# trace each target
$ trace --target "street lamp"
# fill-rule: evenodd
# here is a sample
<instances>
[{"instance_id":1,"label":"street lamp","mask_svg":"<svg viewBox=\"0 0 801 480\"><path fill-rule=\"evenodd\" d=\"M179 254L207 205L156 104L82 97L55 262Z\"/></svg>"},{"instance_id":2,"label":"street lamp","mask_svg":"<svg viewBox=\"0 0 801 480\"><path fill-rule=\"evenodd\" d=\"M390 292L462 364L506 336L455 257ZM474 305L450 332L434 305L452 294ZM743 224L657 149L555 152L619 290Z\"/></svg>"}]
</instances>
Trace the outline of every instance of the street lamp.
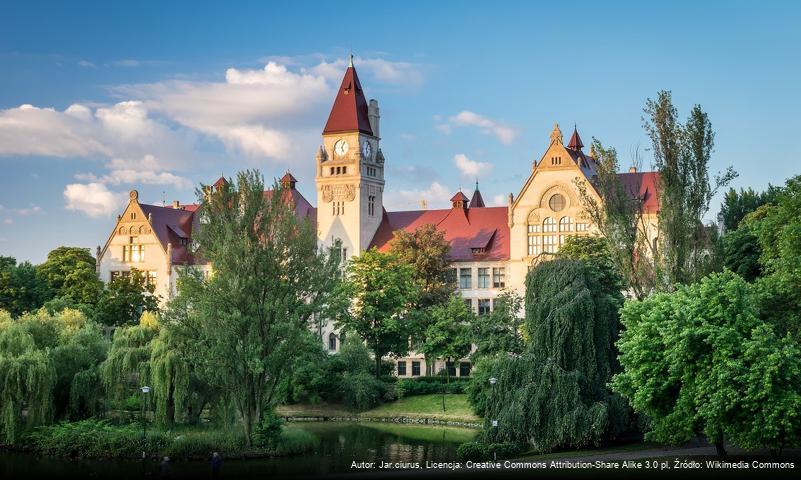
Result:
<instances>
[{"instance_id":1,"label":"street lamp","mask_svg":"<svg viewBox=\"0 0 801 480\"><path fill-rule=\"evenodd\" d=\"M144 385L140 389L143 395L142 408L142 413L143 437L143 441L142 446L143 446L142 457L143 463L146 458L145 444L146 446L146 426L147 424L145 416L145 409L147 401L147 397L151 390L150 386Z\"/></svg>"},{"instance_id":2,"label":"street lamp","mask_svg":"<svg viewBox=\"0 0 801 480\"><path fill-rule=\"evenodd\" d=\"M491 402L493 406L493 410L494 412L495 402L494 398L495 396L494 392L495 388L495 384L497 383L497 378L492 377L488 380L491 385L492 392L491 397ZM491 426L495 429L493 434L493 438L495 438L495 433L497 433L498 421L497 419L491 419ZM493 451L494 460L497 460L497 452Z\"/></svg>"}]
</instances>

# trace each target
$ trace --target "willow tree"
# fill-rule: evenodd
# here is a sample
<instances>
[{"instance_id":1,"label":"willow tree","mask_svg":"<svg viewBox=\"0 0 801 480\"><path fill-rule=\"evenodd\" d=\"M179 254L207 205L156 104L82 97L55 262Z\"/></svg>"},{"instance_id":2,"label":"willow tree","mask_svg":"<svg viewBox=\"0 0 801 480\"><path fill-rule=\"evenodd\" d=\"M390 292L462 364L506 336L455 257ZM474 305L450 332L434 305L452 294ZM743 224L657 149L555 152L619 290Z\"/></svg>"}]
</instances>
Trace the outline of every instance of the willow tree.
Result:
<instances>
[{"instance_id":1,"label":"willow tree","mask_svg":"<svg viewBox=\"0 0 801 480\"><path fill-rule=\"evenodd\" d=\"M14 444L23 429L46 423L53 417L53 403L52 394L56 381L56 372L45 350L38 348L33 337L24 325L15 322L6 324L0 330L0 433L5 444ZM23 419L23 411L27 412Z\"/></svg>"},{"instance_id":2,"label":"willow tree","mask_svg":"<svg viewBox=\"0 0 801 480\"><path fill-rule=\"evenodd\" d=\"M493 387L486 383L470 395L485 407L481 413L486 420L485 434L492 442L507 441L531 445L541 452L561 447L572 448L598 443L619 433L626 424L627 416L622 399L610 392L606 385L618 367L614 345L619 329L618 309L623 302L620 292L601 283L594 268L581 261L564 259L543 262L529 272L526 282L526 330L528 334L527 349L518 357L498 357L480 377L497 377L497 382ZM498 427L489 426L492 419L498 420Z\"/></svg>"},{"instance_id":3,"label":"willow tree","mask_svg":"<svg viewBox=\"0 0 801 480\"><path fill-rule=\"evenodd\" d=\"M270 192L265 193L263 179L258 172L250 171L238 174L237 183L223 182L214 190L200 189L200 226L194 239L200 247L199 254L213 266L213 274L206 278L189 268L179 279L181 309L170 309L167 320L187 341L186 358L212 386L222 392L235 404L241 419L247 443L251 445L253 429L261 420L264 413L278 402L280 381L287 372L286 367L298 353L295 347L316 314L320 314L328 303L339 272L338 257L330 252L319 252L315 227L309 220L296 215L293 197L288 189L276 184Z\"/></svg>"},{"instance_id":4,"label":"willow tree","mask_svg":"<svg viewBox=\"0 0 801 480\"><path fill-rule=\"evenodd\" d=\"M119 327L115 330L108 356L101 366L100 375L108 400L113 401L121 401L138 392L140 387L150 381L150 360L152 349L152 342L158 333L158 326L146 323L140 323L139 325L123 327Z\"/></svg>"}]
</instances>

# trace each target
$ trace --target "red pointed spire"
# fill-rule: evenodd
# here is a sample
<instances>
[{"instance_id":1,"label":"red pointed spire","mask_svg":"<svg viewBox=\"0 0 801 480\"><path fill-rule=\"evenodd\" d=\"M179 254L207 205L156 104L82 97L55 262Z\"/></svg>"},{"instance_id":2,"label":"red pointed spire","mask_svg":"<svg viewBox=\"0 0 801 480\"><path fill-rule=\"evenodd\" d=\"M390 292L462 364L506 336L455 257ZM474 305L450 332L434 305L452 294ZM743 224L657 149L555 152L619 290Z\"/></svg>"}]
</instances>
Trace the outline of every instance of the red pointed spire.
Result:
<instances>
[{"instance_id":1,"label":"red pointed spire","mask_svg":"<svg viewBox=\"0 0 801 480\"><path fill-rule=\"evenodd\" d=\"M368 116L368 105L366 100L353 63L352 54L350 62L338 91L327 122L322 134L352 131L357 131L368 134L373 135Z\"/></svg>"},{"instance_id":2,"label":"red pointed spire","mask_svg":"<svg viewBox=\"0 0 801 480\"><path fill-rule=\"evenodd\" d=\"M584 146L580 138L575 125L574 126L574 131L569 142L568 147L573 150L580 151Z\"/></svg>"}]
</instances>

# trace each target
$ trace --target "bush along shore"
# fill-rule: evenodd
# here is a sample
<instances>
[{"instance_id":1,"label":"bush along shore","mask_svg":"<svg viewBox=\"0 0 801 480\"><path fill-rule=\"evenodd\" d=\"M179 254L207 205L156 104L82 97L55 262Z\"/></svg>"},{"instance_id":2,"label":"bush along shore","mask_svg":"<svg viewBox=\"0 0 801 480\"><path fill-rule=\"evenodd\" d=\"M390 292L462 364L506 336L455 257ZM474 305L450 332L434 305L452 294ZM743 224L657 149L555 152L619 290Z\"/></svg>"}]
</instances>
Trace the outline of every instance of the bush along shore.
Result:
<instances>
[{"instance_id":1,"label":"bush along shore","mask_svg":"<svg viewBox=\"0 0 801 480\"><path fill-rule=\"evenodd\" d=\"M242 429L237 426L225 427L203 426L190 427L184 426L168 429L151 425L145 432L141 424L134 423L121 425L115 425L106 420L84 420L39 427L23 437L20 442L6 448L37 453L48 456L87 459L141 459L144 451L147 457L157 458L165 456L180 460L191 460L208 459L215 451L228 458L255 458L289 456L309 451L315 448L319 441L317 437L306 431L291 427L272 426L255 431L253 446L247 447Z\"/></svg>"}]
</instances>

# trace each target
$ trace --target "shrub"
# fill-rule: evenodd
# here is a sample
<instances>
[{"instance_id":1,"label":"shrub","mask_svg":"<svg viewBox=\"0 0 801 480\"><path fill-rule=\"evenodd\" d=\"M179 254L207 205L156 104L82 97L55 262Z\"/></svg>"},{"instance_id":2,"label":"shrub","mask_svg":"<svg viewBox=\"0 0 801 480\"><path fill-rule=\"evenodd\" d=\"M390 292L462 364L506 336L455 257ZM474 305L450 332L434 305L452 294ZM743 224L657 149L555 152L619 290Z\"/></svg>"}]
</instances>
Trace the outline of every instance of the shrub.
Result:
<instances>
[{"instance_id":1,"label":"shrub","mask_svg":"<svg viewBox=\"0 0 801 480\"><path fill-rule=\"evenodd\" d=\"M462 461L472 460L477 461L484 460L490 457L486 446L484 443L472 441L474 442L467 442L460 444L457 450L457 457Z\"/></svg>"},{"instance_id":2,"label":"shrub","mask_svg":"<svg viewBox=\"0 0 801 480\"><path fill-rule=\"evenodd\" d=\"M204 431L190 431L174 436L169 445L161 452L172 458L207 458L214 452L219 452L224 455L239 454L245 449L246 444L244 434L241 428L233 429L212 429Z\"/></svg>"},{"instance_id":3,"label":"shrub","mask_svg":"<svg viewBox=\"0 0 801 480\"><path fill-rule=\"evenodd\" d=\"M504 459L511 458L520 454L523 449L518 444L509 442L497 443L490 444L487 448L488 455L498 459Z\"/></svg>"},{"instance_id":4,"label":"shrub","mask_svg":"<svg viewBox=\"0 0 801 480\"><path fill-rule=\"evenodd\" d=\"M282 418L276 414L275 410L271 410L264 414L262 420L254 429L253 443L256 447L264 449L271 448L275 445L281 434L282 427L284 422Z\"/></svg>"},{"instance_id":5,"label":"shrub","mask_svg":"<svg viewBox=\"0 0 801 480\"><path fill-rule=\"evenodd\" d=\"M45 455L79 458L137 458L143 451L154 453L162 451L170 442L168 435L163 432L152 430L148 431L144 441L142 428L136 425L114 426L105 420L95 420L91 419L77 422L56 424L37 428L27 440L28 446Z\"/></svg>"},{"instance_id":6,"label":"shrub","mask_svg":"<svg viewBox=\"0 0 801 480\"><path fill-rule=\"evenodd\" d=\"M422 377L410 379L398 379L396 386L397 397L400 398L417 395L436 394L443 392L453 394L460 394L465 392L466 387L469 383L469 379L459 377L450 379L449 383L445 377Z\"/></svg>"},{"instance_id":7,"label":"shrub","mask_svg":"<svg viewBox=\"0 0 801 480\"><path fill-rule=\"evenodd\" d=\"M371 373L365 372L354 373L356 374L346 373L342 377L341 388L343 402L346 408L355 411L363 411L375 407L379 403L384 386L384 383L374 377Z\"/></svg>"}]
</instances>

